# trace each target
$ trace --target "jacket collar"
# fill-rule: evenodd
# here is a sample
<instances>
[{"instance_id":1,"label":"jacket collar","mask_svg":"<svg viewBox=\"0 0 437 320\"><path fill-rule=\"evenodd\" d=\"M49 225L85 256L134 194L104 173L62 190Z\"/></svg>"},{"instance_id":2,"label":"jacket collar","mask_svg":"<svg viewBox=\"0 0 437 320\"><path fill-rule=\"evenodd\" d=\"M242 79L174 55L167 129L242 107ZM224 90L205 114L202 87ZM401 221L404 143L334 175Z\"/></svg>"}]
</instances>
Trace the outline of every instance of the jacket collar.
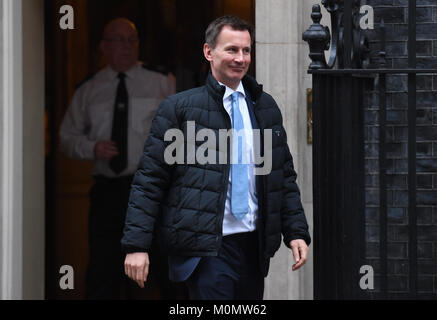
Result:
<instances>
[{"instance_id":1,"label":"jacket collar","mask_svg":"<svg viewBox=\"0 0 437 320\"><path fill-rule=\"evenodd\" d=\"M258 100L262 93L263 89L262 85L258 84L254 78L246 74L242 80L244 88L247 92L249 97L254 101ZM224 95L226 90L226 86L221 86L218 82L212 75L211 71L210 71L207 78L206 82L206 86L208 91L213 97L215 100L222 101Z\"/></svg>"},{"instance_id":2,"label":"jacket collar","mask_svg":"<svg viewBox=\"0 0 437 320\"><path fill-rule=\"evenodd\" d=\"M246 97L246 90L245 92L244 87L242 83L241 81L240 83L236 90L235 91L232 89L228 87L227 86L224 94L223 99L224 101L226 98L230 98L233 92L238 92L242 94L245 99ZM220 85L223 86L224 86L224 84L219 82Z\"/></svg>"}]
</instances>

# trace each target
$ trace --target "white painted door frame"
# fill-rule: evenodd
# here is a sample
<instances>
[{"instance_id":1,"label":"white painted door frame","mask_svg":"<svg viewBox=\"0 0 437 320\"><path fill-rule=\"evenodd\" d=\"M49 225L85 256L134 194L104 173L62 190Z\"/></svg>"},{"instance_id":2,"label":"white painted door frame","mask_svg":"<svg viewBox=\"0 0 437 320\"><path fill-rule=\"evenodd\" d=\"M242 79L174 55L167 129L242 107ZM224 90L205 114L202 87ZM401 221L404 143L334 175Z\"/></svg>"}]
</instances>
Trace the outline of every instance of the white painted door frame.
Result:
<instances>
[{"instance_id":1,"label":"white painted door frame","mask_svg":"<svg viewBox=\"0 0 437 320\"><path fill-rule=\"evenodd\" d=\"M0 72L0 198L0 299L44 299L45 254L44 161L44 98L45 94L44 75L44 0L0 0L0 61L1 65Z\"/></svg>"},{"instance_id":2,"label":"white painted door frame","mask_svg":"<svg viewBox=\"0 0 437 320\"><path fill-rule=\"evenodd\" d=\"M1 299L20 299L22 295L22 244L23 190L23 168L22 161L23 127L22 118L23 102L22 41L22 0L2 0L2 16L1 20L2 28L2 77L1 136L1 233Z\"/></svg>"}]
</instances>

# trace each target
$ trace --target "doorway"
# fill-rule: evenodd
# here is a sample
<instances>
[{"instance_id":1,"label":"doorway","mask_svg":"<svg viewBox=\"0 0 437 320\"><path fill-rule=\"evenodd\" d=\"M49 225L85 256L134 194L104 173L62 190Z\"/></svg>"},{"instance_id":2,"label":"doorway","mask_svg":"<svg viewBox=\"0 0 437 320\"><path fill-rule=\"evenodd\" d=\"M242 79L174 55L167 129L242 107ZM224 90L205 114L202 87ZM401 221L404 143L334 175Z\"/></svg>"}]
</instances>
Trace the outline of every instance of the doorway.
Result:
<instances>
[{"instance_id":1,"label":"doorway","mask_svg":"<svg viewBox=\"0 0 437 320\"><path fill-rule=\"evenodd\" d=\"M208 24L214 19L224 14L236 15L254 24L255 20L255 0L159 0L112 0L100 1L72 0L45 0L45 5L46 111L46 285L46 299L83 300L85 289L85 274L88 261L88 195L93 182L91 174L93 162L71 160L59 151L58 131L64 115L77 85L103 67L103 62L98 50L98 45L105 23L116 17L125 17L133 21L138 28L140 39L140 58L149 68L161 71L175 73L177 80L177 92L203 84L208 67L202 53L203 35ZM59 8L66 4L70 5L74 10L74 30L60 30L59 25ZM59 287L60 269L64 265L72 266L74 271L74 290L63 290ZM159 299L163 297L157 292L150 295L152 299Z\"/></svg>"}]
</instances>

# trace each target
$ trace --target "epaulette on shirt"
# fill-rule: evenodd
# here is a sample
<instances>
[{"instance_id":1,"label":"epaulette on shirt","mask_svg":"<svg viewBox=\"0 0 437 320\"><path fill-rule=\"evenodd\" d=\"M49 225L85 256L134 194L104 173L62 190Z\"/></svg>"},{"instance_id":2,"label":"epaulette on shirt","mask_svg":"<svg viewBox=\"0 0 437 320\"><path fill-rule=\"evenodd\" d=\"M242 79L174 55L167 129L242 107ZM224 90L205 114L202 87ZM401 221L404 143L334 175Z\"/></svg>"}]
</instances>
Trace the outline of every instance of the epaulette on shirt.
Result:
<instances>
[{"instance_id":1,"label":"epaulette on shirt","mask_svg":"<svg viewBox=\"0 0 437 320\"><path fill-rule=\"evenodd\" d=\"M142 66L144 69L160 73L166 76L170 73L169 72L168 68L162 65L143 64L142 64Z\"/></svg>"},{"instance_id":2,"label":"epaulette on shirt","mask_svg":"<svg viewBox=\"0 0 437 320\"><path fill-rule=\"evenodd\" d=\"M94 77L96 73L94 73L88 76L83 80L76 85L75 90L77 90L84 84L89 80L90 80Z\"/></svg>"}]
</instances>

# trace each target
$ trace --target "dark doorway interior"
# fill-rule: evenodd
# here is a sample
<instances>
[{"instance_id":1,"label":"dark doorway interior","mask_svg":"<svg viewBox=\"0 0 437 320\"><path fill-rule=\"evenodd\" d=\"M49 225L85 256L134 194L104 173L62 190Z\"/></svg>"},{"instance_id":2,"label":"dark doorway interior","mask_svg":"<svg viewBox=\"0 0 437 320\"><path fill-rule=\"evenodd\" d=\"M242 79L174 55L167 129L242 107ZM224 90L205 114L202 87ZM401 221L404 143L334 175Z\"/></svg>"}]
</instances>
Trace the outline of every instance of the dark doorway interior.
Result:
<instances>
[{"instance_id":1,"label":"dark doorway interior","mask_svg":"<svg viewBox=\"0 0 437 320\"><path fill-rule=\"evenodd\" d=\"M58 129L76 87L83 80L103 67L104 63L98 51L98 45L104 25L110 20L116 17L126 17L136 23L140 37L140 59L151 68L175 73L177 80L177 90L181 91L202 84L208 67L202 53L203 35L208 23L215 18L224 14L234 14L254 24L254 0L159 0L107 0L103 1L71 0L45 0L46 91L46 270L46 299L82 299L84 295L84 284L85 272L88 260L88 237L87 232L88 204L88 194L92 183L91 172L93 163L71 160L60 153L58 145ZM60 7L66 4L70 5L74 8L75 30L63 30L59 29ZM60 268L64 265L71 265L74 270L74 290L61 290L59 286ZM165 298L158 289L143 296L148 299L161 299Z\"/></svg>"}]
</instances>

